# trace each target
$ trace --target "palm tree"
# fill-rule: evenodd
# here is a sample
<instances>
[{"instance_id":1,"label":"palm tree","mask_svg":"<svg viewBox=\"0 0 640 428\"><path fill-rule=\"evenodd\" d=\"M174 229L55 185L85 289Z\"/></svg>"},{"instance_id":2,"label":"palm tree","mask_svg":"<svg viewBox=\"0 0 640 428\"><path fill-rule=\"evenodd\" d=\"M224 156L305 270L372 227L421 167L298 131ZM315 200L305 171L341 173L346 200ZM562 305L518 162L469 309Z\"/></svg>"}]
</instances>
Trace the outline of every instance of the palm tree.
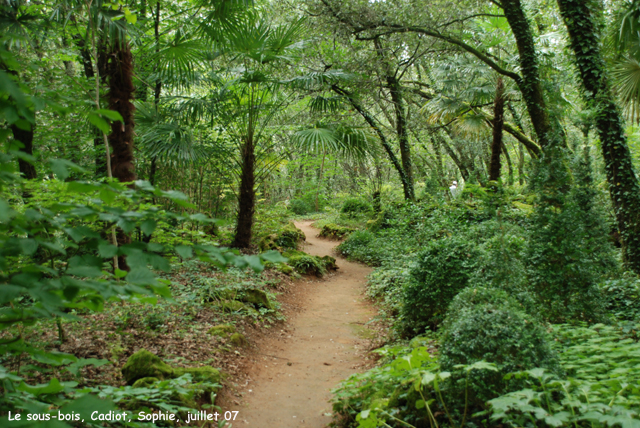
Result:
<instances>
[{"instance_id":1,"label":"palm tree","mask_svg":"<svg viewBox=\"0 0 640 428\"><path fill-rule=\"evenodd\" d=\"M366 157L366 155L374 152L364 132L358 129L337 124L331 124L327 125L319 124L317 126L296 132L292 137L292 142L296 148L302 151L321 155L322 159L318 177L319 182L317 187L315 199L315 210L319 212L318 200L323 176L325 159L327 154L337 154L341 156L362 159Z\"/></svg>"}]
</instances>

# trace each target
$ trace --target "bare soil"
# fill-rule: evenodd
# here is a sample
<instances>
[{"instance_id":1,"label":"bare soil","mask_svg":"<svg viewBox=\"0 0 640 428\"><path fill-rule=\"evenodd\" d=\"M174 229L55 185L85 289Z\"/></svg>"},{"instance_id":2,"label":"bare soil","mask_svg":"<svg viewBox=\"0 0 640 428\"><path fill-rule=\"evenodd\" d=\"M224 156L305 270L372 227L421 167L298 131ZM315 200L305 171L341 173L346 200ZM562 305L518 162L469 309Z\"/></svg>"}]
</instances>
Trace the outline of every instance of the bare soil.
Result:
<instances>
[{"instance_id":1,"label":"bare soil","mask_svg":"<svg viewBox=\"0 0 640 428\"><path fill-rule=\"evenodd\" d=\"M296 282L284 298L288 321L261 337L249 353L244 385L238 385L234 395L241 398L233 399L228 395L221 400L240 412L233 426L250 426L262 428L279 428L298 427L325 428L331 421L330 391L350 375L363 370L372 363L366 353L371 347L371 337L375 333L366 325L376 313L374 309L364 296L364 286L371 269L361 264L350 262L333 254L333 249L339 243L316 237L318 231L311 226L312 221L295 223L307 235L304 251L317 256L331 255L337 258L338 271L322 279L308 278Z\"/></svg>"}]
</instances>

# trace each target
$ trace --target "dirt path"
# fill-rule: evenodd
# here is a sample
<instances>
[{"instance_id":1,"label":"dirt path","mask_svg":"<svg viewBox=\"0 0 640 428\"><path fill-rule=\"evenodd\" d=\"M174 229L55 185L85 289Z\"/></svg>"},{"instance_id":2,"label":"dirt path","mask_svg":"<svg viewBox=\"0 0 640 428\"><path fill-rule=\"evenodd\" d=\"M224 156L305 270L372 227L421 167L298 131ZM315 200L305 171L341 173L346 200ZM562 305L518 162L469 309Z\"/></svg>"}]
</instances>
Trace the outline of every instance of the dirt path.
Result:
<instances>
[{"instance_id":1,"label":"dirt path","mask_svg":"<svg viewBox=\"0 0 640 428\"><path fill-rule=\"evenodd\" d=\"M325 278L305 283L298 283L293 287L301 287L303 298L300 302L301 311L289 320L287 329L279 331L279 337L273 334L259 346L250 380L244 390L244 396L234 426L250 426L258 428L291 428L295 427L324 428L331 420L330 390L343 380L363 366L367 332L365 324L374 314L374 309L363 299L363 286L370 271L368 267L338 258L339 271ZM295 223L305 233L307 241L304 250L313 255L331 255L336 242L316 237L318 230L311 227L311 221Z\"/></svg>"}]
</instances>

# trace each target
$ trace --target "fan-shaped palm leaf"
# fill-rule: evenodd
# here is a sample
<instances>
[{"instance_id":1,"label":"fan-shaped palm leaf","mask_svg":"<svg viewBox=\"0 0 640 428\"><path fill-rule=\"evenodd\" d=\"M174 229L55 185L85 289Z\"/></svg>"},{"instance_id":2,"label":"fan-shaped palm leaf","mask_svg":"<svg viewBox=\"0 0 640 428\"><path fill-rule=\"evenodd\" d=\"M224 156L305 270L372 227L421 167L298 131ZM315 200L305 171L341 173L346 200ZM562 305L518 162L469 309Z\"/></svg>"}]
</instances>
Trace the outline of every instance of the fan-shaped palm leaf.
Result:
<instances>
[{"instance_id":1,"label":"fan-shaped palm leaf","mask_svg":"<svg viewBox=\"0 0 640 428\"><path fill-rule=\"evenodd\" d=\"M295 147L306 152L322 154L334 153L344 156L355 158L364 158L367 154L371 153L373 149L365 133L360 129L338 125L319 125L315 127L298 131L292 135L291 140Z\"/></svg>"},{"instance_id":2,"label":"fan-shaped palm leaf","mask_svg":"<svg viewBox=\"0 0 640 428\"><path fill-rule=\"evenodd\" d=\"M640 64L635 58L629 58L618 64L613 73L616 83L616 90L620 98L623 107L628 117L637 124L640 120Z\"/></svg>"}]
</instances>

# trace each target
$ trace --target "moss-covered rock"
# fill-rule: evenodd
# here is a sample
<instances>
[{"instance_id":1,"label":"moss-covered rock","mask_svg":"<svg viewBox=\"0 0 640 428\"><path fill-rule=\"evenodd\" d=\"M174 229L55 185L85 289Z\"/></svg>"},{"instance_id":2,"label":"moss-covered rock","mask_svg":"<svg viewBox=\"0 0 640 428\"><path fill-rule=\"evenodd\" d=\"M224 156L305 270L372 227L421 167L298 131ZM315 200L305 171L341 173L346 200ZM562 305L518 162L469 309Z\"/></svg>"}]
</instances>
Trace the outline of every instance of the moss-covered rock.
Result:
<instances>
[{"instance_id":1,"label":"moss-covered rock","mask_svg":"<svg viewBox=\"0 0 640 428\"><path fill-rule=\"evenodd\" d=\"M221 325L218 325L211 328L206 332L210 335L221 337L226 337L234 333L235 331L235 326L234 326L230 324L225 324Z\"/></svg>"},{"instance_id":2,"label":"moss-covered rock","mask_svg":"<svg viewBox=\"0 0 640 428\"><path fill-rule=\"evenodd\" d=\"M341 239L355 230L352 228L342 226L332 223L323 226L319 235L320 237L324 237L334 239Z\"/></svg>"},{"instance_id":3,"label":"moss-covered rock","mask_svg":"<svg viewBox=\"0 0 640 428\"><path fill-rule=\"evenodd\" d=\"M221 380L221 375L220 371L210 366L203 366L201 367L179 368L175 368L175 377L181 376L185 374L190 374L194 382L207 382L217 384L219 384Z\"/></svg>"},{"instance_id":4,"label":"moss-covered rock","mask_svg":"<svg viewBox=\"0 0 640 428\"><path fill-rule=\"evenodd\" d=\"M219 308L226 312L232 312L244 311L248 310L245 304L239 301L233 300L228 300L224 301L221 301L218 305Z\"/></svg>"},{"instance_id":5,"label":"moss-covered rock","mask_svg":"<svg viewBox=\"0 0 640 428\"><path fill-rule=\"evenodd\" d=\"M261 251L273 250L282 251L285 249L296 249L300 243L306 240L304 232L297 228L293 222L289 222L285 227L278 232L266 236L261 239L258 244Z\"/></svg>"},{"instance_id":6,"label":"moss-covered rock","mask_svg":"<svg viewBox=\"0 0 640 428\"><path fill-rule=\"evenodd\" d=\"M249 303L267 308L268 309L272 309L272 305L268 298L267 294L263 290L256 289L250 288L252 289L247 289L243 290L243 295L241 299L242 302Z\"/></svg>"},{"instance_id":7,"label":"moss-covered rock","mask_svg":"<svg viewBox=\"0 0 640 428\"><path fill-rule=\"evenodd\" d=\"M162 380L169 379L174 377L174 369L159 358L159 357L145 349L141 349L131 356L121 370L124 378L129 385L133 384L136 380L149 377L154 377Z\"/></svg>"},{"instance_id":8,"label":"moss-covered rock","mask_svg":"<svg viewBox=\"0 0 640 428\"><path fill-rule=\"evenodd\" d=\"M277 264L276 265L276 270L277 270L282 273L288 275L290 275L294 273L294 270L289 264L285 263L279 263Z\"/></svg>"},{"instance_id":9,"label":"moss-covered rock","mask_svg":"<svg viewBox=\"0 0 640 428\"><path fill-rule=\"evenodd\" d=\"M135 381L132 386L135 388L149 388L153 386L153 384L154 384L160 380L156 377L145 377Z\"/></svg>"},{"instance_id":10,"label":"moss-covered rock","mask_svg":"<svg viewBox=\"0 0 640 428\"><path fill-rule=\"evenodd\" d=\"M336 259L332 257L327 255L320 258L320 259L323 263L326 270L336 270L339 268L336 264Z\"/></svg>"},{"instance_id":11,"label":"moss-covered rock","mask_svg":"<svg viewBox=\"0 0 640 428\"><path fill-rule=\"evenodd\" d=\"M236 333L231 336L230 340L231 342L234 346L243 347L248 345L248 341L246 340L245 336L239 333Z\"/></svg>"}]
</instances>

